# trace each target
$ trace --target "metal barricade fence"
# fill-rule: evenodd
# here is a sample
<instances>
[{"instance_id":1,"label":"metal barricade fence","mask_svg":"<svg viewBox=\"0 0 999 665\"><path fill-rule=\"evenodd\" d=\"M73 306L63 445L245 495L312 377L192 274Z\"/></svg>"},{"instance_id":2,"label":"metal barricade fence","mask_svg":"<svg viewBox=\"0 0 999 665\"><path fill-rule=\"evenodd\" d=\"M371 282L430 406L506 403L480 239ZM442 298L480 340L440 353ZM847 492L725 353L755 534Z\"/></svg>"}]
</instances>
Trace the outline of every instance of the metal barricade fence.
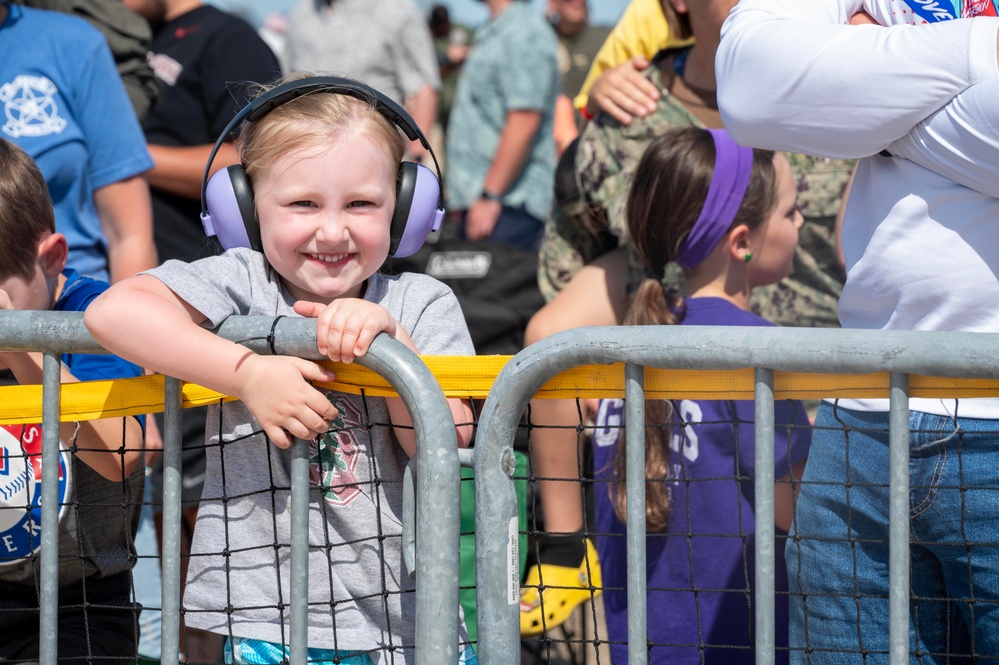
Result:
<instances>
[{"instance_id":1,"label":"metal barricade fence","mask_svg":"<svg viewBox=\"0 0 999 665\"><path fill-rule=\"evenodd\" d=\"M404 531L420 543L415 553L407 552L406 561L415 561L416 589L416 662L432 664L455 662L459 622L458 611L459 465L456 435L449 407L434 376L411 350L384 334L374 341L367 355L356 362L383 376L401 396L410 412L418 442L415 492L407 489L403 496L416 499L403 507L404 515L415 515L415 524L404 524ZM5 311L0 316L0 350L43 352L42 468L58 468L60 407L61 353L103 353L82 323L82 313ZM162 663L178 663L180 614L181 440L180 434L181 381L167 378L165 393L162 578ZM291 665L305 665L307 648L309 459L308 441L296 440L292 447L290 653ZM40 573L40 665L57 665L56 645L58 626L58 484L43 482L41 502ZM216 333L262 354L274 353L318 360L314 323L308 319L261 317L229 317Z\"/></svg>"},{"instance_id":2,"label":"metal barricade fence","mask_svg":"<svg viewBox=\"0 0 999 665\"><path fill-rule=\"evenodd\" d=\"M394 340L381 335L358 363L379 372L398 391L411 412L418 439L415 522L404 526L404 540L420 542L413 555L416 568L416 656L419 663L452 663L458 626L458 583L459 463L475 466L475 535L479 626L478 657L484 665L519 663L518 601L519 597L518 515L513 480L513 438L529 401L549 378L578 365L625 363L626 424L644 421L644 368L730 370L755 368L756 459L774 459L774 372L811 372L831 374L890 373L887 389L891 401L890 544L890 659L896 665L909 661L908 397L910 375L999 379L994 335L979 334L714 327L583 328L546 339L515 356L500 373L481 410L475 449L459 456L449 410L434 376L415 355ZM101 353L75 312L4 312L0 317L0 350L44 352L43 466L57 467L61 352ZM165 398L163 593L162 654L179 654L180 576L180 381L167 379ZM646 632L644 527L644 451L643 427L626 428L628 516L629 663L645 663ZM774 472L760 465L755 480L756 532L756 663L774 662ZM291 663L306 663L308 450L300 441L293 450ZM278 353L317 359L313 324L301 318L231 317L217 332L260 353ZM57 486L43 483L41 551L41 664L56 665L57 551Z\"/></svg>"},{"instance_id":3,"label":"metal barricade fence","mask_svg":"<svg viewBox=\"0 0 999 665\"><path fill-rule=\"evenodd\" d=\"M627 427L627 423L644 423L644 368L695 370L755 370L755 460L774 460L774 372L849 374L888 373L887 390L863 396L890 398L889 545L889 654L892 665L909 663L909 376L999 379L997 335L965 333L718 327L649 327L581 328L547 338L516 355L500 372L482 408L474 451L477 600L479 622L478 657L482 665L511 665L520 662L517 511L513 480L513 439L530 400L546 382L562 372L583 365L625 363L625 430L627 506L627 553L628 663L647 663L646 609L644 427ZM755 487L756 530L755 549L755 660L759 665L774 663L776 646L774 613L775 563L774 467L765 463L756 466ZM981 394L996 395L993 384ZM835 388L824 396L835 397Z\"/></svg>"}]
</instances>

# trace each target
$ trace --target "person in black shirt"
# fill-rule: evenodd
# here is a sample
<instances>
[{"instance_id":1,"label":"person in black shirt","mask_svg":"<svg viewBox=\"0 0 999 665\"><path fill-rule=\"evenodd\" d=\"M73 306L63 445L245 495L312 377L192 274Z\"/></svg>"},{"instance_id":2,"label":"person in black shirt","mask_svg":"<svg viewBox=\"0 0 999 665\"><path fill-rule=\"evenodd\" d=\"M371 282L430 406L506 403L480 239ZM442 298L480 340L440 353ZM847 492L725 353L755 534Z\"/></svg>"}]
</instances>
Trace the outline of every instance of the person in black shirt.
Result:
<instances>
[{"instance_id":1,"label":"person in black shirt","mask_svg":"<svg viewBox=\"0 0 999 665\"><path fill-rule=\"evenodd\" d=\"M160 262L172 259L187 261L218 253L219 249L206 235L200 221L202 177L213 144L232 118L253 96L253 86L275 80L282 73L276 56L250 24L238 17L192 0L123 0L125 6L146 19L154 30L148 60L163 89L162 98L142 125L155 166L147 174L152 196L155 240ZM204 445L205 412L204 408L183 410L183 437L182 485L184 549L186 553L196 516L204 477L205 456ZM208 634L199 635L190 628L180 642L188 647L187 661L210 661L221 653L221 645ZM227 142L212 161L214 170L238 163L235 149ZM159 511L162 494L162 463L157 459L151 476L154 506ZM182 576L186 571L187 557L182 559ZM162 413L156 418L162 429ZM157 526L161 525L160 515L155 515Z\"/></svg>"}]
</instances>

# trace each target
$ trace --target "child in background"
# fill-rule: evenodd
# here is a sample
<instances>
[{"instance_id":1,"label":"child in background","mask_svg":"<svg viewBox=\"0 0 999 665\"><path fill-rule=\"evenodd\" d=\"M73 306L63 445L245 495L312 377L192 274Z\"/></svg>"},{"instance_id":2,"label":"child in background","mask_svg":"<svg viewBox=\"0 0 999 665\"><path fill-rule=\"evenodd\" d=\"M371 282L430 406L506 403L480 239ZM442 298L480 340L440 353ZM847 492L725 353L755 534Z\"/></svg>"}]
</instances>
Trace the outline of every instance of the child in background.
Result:
<instances>
[{"instance_id":1,"label":"child in background","mask_svg":"<svg viewBox=\"0 0 999 665\"><path fill-rule=\"evenodd\" d=\"M138 609L131 601L132 544L142 500L142 418L130 417L61 423L59 469L41 469L41 427L37 425L6 425L0 428L0 576L0 659L37 661L39 654L38 578L40 566L40 502L42 482L59 483L59 617L57 650L60 658L89 658L88 662L103 664L136 657ZM66 268L68 244L64 235L56 232L53 208L42 174L30 157L14 144L0 138L0 310L83 311L108 285ZM140 376L140 368L108 354L66 354L62 356L62 383ZM40 384L42 380L42 353L0 352L0 384Z\"/></svg>"},{"instance_id":2,"label":"child in background","mask_svg":"<svg viewBox=\"0 0 999 665\"><path fill-rule=\"evenodd\" d=\"M398 175L405 148L403 136L375 102L321 88L279 103L265 114L244 122L237 147L251 187L262 252L241 246L191 264L173 261L114 286L87 314L86 323L101 344L156 371L236 396L240 401L213 407L208 416L207 468L184 600L187 625L228 635L226 651L231 662L277 663L287 657L290 536L288 514L291 437L313 440L311 475L315 483L310 517L309 660L340 663L411 662L415 635L413 583L401 567L402 468L416 449L412 421L400 398L367 398L318 390L310 382L332 380L332 374L313 362L293 357L259 355L209 332L231 314L316 317L318 350L332 360L348 363L365 354L377 333L387 333L417 352L429 354L474 354L458 301L446 286L422 274L383 275L378 272L389 254ZM449 400L455 423L472 423L465 401ZM458 427L459 444L468 445L471 427ZM470 646L460 656L460 662L475 662Z\"/></svg>"},{"instance_id":3,"label":"child in background","mask_svg":"<svg viewBox=\"0 0 999 665\"><path fill-rule=\"evenodd\" d=\"M646 429L648 622L649 662L690 663L752 663L754 563L754 406L752 401L683 400L647 403L647 422L661 425ZM625 325L665 324L759 326L773 325L748 311L752 288L777 282L789 273L802 217L796 206L796 185L787 159L780 153L745 148L734 143L725 131L691 128L672 129L653 142L641 159L627 201L628 228L647 275L630 302ZM596 489L597 546L604 576L604 599L613 663L627 661L627 607L624 462L623 400L601 400L595 421L594 462ZM776 465L776 525L785 533L791 526L795 486L789 480L800 478L810 442L807 417L800 402L776 402L775 458L760 463ZM783 547L777 547L777 662L787 662L787 599ZM689 295L684 298L662 286L665 265L674 261L684 269Z\"/></svg>"}]
</instances>

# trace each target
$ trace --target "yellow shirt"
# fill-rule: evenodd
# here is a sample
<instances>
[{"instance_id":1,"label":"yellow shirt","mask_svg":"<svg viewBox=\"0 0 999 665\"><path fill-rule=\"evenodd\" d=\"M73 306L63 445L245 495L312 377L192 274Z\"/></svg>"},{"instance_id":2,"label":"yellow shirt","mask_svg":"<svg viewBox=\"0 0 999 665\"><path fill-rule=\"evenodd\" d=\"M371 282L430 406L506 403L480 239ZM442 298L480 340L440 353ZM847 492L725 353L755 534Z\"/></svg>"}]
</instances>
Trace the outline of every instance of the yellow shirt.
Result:
<instances>
[{"instance_id":1,"label":"yellow shirt","mask_svg":"<svg viewBox=\"0 0 999 665\"><path fill-rule=\"evenodd\" d=\"M692 42L692 38L684 40L671 39L669 27L662 10L661 0L631 0L594 59L580 92L574 99L574 108L580 109L586 106L590 86L602 72L639 55L650 59L663 48L681 46Z\"/></svg>"}]
</instances>

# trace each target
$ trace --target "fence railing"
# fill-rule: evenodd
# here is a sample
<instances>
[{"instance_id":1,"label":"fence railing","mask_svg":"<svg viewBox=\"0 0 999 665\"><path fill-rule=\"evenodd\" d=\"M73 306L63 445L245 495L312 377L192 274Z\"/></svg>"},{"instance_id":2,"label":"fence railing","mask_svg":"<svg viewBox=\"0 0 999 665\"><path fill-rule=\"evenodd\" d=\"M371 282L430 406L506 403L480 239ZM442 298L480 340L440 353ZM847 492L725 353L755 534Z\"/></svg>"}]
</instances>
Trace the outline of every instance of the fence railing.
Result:
<instances>
[{"instance_id":1,"label":"fence railing","mask_svg":"<svg viewBox=\"0 0 999 665\"><path fill-rule=\"evenodd\" d=\"M374 341L367 355L356 362L382 375L400 395L411 414L417 439L416 518L416 658L418 663L445 663L454 660L458 628L458 563L460 472L455 431L449 407L434 376L411 350L384 334ZM42 468L58 468L60 405L60 355L64 353L104 353L83 325L81 313L7 311L0 314L0 350L44 352ZM162 663L178 663L180 626L181 441L180 428L181 382L167 378L165 393L162 578ZM290 648L293 665L305 665L307 648L308 576L309 451L307 441L296 440L292 447ZM230 317L217 331L220 336L242 343L260 354L276 353L318 360L314 322L305 319L261 317ZM56 665L58 624L58 484L42 483L40 614L41 665Z\"/></svg>"},{"instance_id":2,"label":"fence railing","mask_svg":"<svg viewBox=\"0 0 999 665\"><path fill-rule=\"evenodd\" d=\"M896 665L909 662L908 414L911 376L999 379L999 336L985 334L679 326L675 327L587 328L556 335L517 354L499 374L481 410L472 462L475 470L477 605L479 621L478 658L485 665L511 665L520 661L518 524L512 442L529 402L549 379L579 365L623 363L627 422L644 422L647 368L686 370L754 370L756 460L774 459L774 399L780 396L781 373L852 374L888 373L889 381L866 397L890 397L890 661ZM358 362L384 376L409 407L417 436L416 527L404 526L404 533L416 534L416 658L419 663L452 663L458 624L459 457L450 412L436 379L414 353L383 335ZM0 350L44 352L43 429L43 466L58 467L60 400L59 354L102 352L82 325L81 315L50 312L4 312L0 317ZM164 435L163 662L177 662L180 606L180 381L166 381ZM646 633L643 427L626 427L628 522L629 663L645 663ZM756 534L756 663L774 662L774 472L763 463L755 476ZM308 465L307 442L296 442L292 455L292 532L291 663L301 665L306 662ZM217 333L257 350L317 359L314 324L301 318L231 317ZM58 497L56 484L43 484L41 550L41 664L55 665L58 597L57 546ZM997 393L994 381L962 391L961 397ZM936 389L918 384L926 397ZM949 396L953 384L937 390Z\"/></svg>"},{"instance_id":3,"label":"fence railing","mask_svg":"<svg viewBox=\"0 0 999 665\"><path fill-rule=\"evenodd\" d=\"M909 375L999 379L999 336L989 334L772 328L652 326L578 329L547 338L516 355L501 371L482 409L475 448L477 604L480 621L490 629L479 634L479 658L482 665L510 665L519 662L518 581L513 573L517 559L516 502L510 464L513 439L528 403L543 385L559 373L580 365L625 363L627 506L629 664L646 663L645 476L644 426L627 427L627 423L644 423L644 368L727 370L754 368L756 460L774 460L774 423L775 372L846 374L890 373L887 389L860 396L890 398L890 627L889 644L891 664L909 663L909 444L908 439ZM775 662L774 588L774 466L759 463L755 480L756 538L755 658L762 665ZM994 397L995 385L982 389ZM826 396L836 397L834 386Z\"/></svg>"}]
</instances>

